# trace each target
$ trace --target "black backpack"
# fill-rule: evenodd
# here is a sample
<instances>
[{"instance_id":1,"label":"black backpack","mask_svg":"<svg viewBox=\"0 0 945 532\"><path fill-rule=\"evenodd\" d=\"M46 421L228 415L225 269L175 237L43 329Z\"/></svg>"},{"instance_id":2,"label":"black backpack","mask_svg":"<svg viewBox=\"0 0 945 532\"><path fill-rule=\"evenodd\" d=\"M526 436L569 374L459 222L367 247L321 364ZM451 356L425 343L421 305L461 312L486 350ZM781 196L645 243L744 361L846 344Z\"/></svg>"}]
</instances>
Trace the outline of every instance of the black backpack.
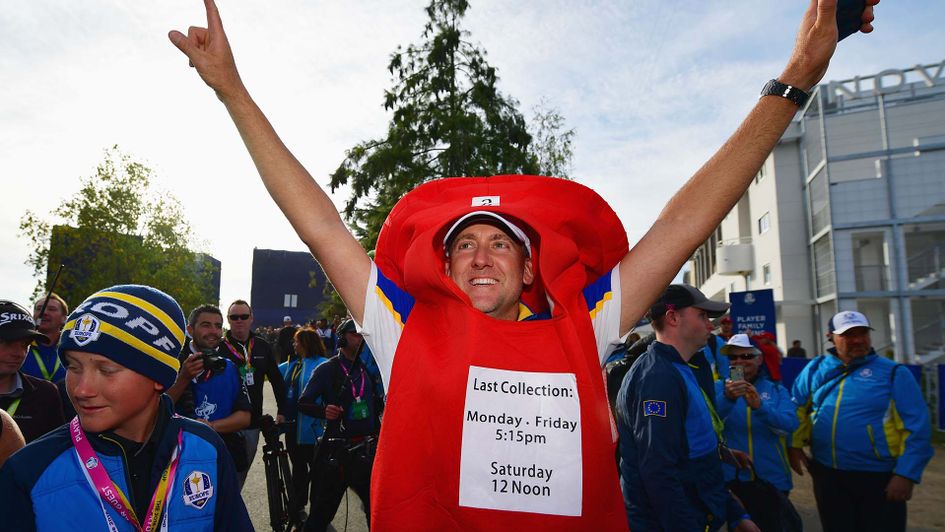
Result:
<instances>
[{"instance_id":1,"label":"black backpack","mask_svg":"<svg viewBox=\"0 0 945 532\"><path fill-rule=\"evenodd\" d=\"M801 532L803 528L803 522L797 511L786 495L769 482L757 476L752 466L750 470L750 479L742 480L739 475L743 470L737 470L735 479L726 485L741 502L753 521L764 532Z\"/></svg>"}]
</instances>

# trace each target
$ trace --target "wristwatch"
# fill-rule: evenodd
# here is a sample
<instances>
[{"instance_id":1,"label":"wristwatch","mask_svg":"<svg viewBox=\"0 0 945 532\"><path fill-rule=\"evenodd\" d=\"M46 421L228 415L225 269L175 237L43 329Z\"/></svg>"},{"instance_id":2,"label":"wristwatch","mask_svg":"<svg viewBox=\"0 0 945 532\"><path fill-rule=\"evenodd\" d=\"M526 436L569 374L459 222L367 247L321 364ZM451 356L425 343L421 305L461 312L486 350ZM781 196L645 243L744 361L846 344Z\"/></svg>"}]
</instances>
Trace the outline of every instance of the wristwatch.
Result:
<instances>
[{"instance_id":1,"label":"wristwatch","mask_svg":"<svg viewBox=\"0 0 945 532\"><path fill-rule=\"evenodd\" d=\"M764 87L761 92L761 97L771 95L780 96L789 100L796 104L798 107L802 107L806 102L810 96L810 94L796 87L782 83L775 79L771 79Z\"/></svg>"}]
</instances>

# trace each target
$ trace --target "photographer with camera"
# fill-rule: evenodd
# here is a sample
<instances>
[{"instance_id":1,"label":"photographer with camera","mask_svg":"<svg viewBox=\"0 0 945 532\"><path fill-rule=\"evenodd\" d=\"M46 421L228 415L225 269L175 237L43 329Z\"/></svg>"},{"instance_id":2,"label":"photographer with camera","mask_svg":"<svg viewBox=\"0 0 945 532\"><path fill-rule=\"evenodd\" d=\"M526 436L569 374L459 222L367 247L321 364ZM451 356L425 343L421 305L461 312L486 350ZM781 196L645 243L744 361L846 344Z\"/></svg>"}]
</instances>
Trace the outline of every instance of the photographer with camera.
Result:
<instances>
[{"instance_id":1,"label":"photographer with camera","mask_svg":"<svg viewBox=\"0 0 945 532\"><path fill-rule=\"evenodd\" d=\"M222 336L223 314L217 306L203 305L194 309L188 317L187 332L192 339L185 344L180 356L181 368L174 385L166 392L175 402L175 409L178 414L203 422L212 428L221 436L234 461L241 488L249 467L245 447L245 440L239 431L249 426L252 408L247 391L235 365L218 352Z\"/></svg>"},{"instance_id":2,"label":"photographer with camera","mask_svg":"<svg viewBox=\"0 0 945 532\"><path fill-rule=\"evenodd\" d=\"M299 413L328 420L324 435L319 442L313 470L310 514L305 526L306 531L325 530L332 520L346 489L350 486L361 499L368 524L370 516L370 480L380 423L379 415L383 405L377 394L374 378L361 361L360 354L364 338L357 332L354 320L348 319L338 327L338 354L316 368L298 400Z\"/></svg>"}]
</instances>

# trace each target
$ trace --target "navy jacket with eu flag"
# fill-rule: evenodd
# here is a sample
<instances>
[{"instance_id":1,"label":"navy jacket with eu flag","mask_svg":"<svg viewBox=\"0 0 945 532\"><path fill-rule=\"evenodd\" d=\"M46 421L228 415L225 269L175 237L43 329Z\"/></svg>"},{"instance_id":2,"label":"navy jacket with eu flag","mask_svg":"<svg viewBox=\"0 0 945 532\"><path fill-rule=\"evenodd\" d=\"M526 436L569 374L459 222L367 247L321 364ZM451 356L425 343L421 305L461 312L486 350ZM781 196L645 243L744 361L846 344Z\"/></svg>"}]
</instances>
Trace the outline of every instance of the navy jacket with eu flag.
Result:
<instances>
[{"instance_id":1,"label":"navy jacket with eu flag","mask_svg":"<svg viewBox=\"0 0 945 532\"><path fill-rule=\"evenodd\" d=\"M698 352L687 364L673 347L657 341L635 363L623 381L617 400L621 481L630 529L634 531L716 530L726 523L735 524L747 515L725 488L719 449L719 437L712 420L715 416L711 372L705 357Z\"/></svg>"},{"instance_id":2,"label":"navy jacket with eu flag","mask_svg":"<svg viewBox=\"0 0 945 532\"><path fill-rule=\"evenodd\" d=\"M137 516L143 518L153 494L178 442L178 433L182 435L182 449L165 511L169 530L235 531L254 530L239 492L239 486L232 462L218 435L209 427L189 419L173 416L170 398L162 396L158 418L152 436L143 445L130 442L110 433L87 433L88 439L111 479L128 498ZM0 469L0 513L3 530L30 531L68 531L109 530L103 511L107 511L118 531L133 531L134 527L100 498L87 479L72 442L69 425L65 425L16 452Z\"/></svg>"}]
</instances>

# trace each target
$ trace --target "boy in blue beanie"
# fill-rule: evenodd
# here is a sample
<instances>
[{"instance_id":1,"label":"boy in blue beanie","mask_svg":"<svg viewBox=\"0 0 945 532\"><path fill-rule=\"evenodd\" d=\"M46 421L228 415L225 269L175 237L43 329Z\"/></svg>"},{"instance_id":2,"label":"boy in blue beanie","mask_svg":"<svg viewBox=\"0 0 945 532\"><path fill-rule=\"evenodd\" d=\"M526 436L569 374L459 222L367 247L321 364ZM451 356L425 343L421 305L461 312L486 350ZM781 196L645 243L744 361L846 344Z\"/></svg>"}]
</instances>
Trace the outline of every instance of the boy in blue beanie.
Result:
<instances>
[{"instance_id":1,"label":"boy in blue beanie","mask_svg":"<svg viewBox=\"0 0 945 532\"><path fill-rule=\"evenodd\" d=\"M240 494L233 464L218 434L203 424L173 415L173 405L163 392L174 383L179 367L177 356L184 340L184 315L175 300L159 290L139 285L118 285L93 294L73 311L65 324L58 348L60 357L67 368L66 388L78 415L70 423L33 442L10 458L0 470L0 513L4 518L4 527L13 530L75 530L106 529L112 532L148 530L253 530Z\"/></svg>"}]
</instances>

